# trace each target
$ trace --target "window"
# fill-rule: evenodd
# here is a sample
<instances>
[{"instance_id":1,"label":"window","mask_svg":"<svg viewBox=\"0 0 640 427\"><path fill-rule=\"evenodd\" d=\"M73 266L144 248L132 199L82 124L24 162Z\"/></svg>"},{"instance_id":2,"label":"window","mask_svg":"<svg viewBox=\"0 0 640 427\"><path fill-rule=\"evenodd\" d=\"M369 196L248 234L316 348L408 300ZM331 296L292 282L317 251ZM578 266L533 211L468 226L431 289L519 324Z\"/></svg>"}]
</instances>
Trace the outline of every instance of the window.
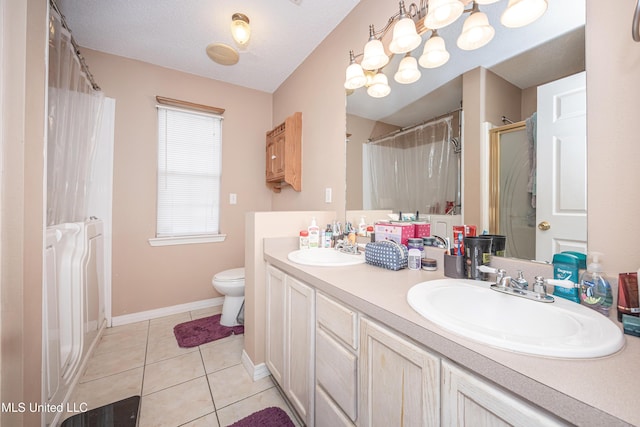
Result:
<instances>
[{"instance_id":1,"label":"window","mask_svg":"<svg viewBox=\"0 0 640 427\"><path fill-rule=\"evenodd\" d=\"M221 167L221 139L222 117L218 115L158 105L158 133L157 224L156 239L150 241L152 245L167 244L192 243L204 241L215 241L212 237L219 236L220 187Z\"/></svg>"}]
</instances>

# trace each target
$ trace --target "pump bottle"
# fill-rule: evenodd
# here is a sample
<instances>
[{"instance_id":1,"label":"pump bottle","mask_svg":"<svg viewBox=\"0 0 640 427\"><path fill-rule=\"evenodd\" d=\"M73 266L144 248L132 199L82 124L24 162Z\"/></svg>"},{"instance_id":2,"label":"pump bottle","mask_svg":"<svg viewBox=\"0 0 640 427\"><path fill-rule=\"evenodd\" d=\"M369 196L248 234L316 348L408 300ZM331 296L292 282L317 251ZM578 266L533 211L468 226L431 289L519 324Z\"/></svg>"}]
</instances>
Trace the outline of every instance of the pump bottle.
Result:
<instances>
[{"instance_id":1,"label":"pump bottle","mask_svg":"<svg viewBox=\"0 0 640 427\"><path fill-rule=\"evenodd\" d=\"M591 254L592 262L588 264L587 269L582 275L580 279L581 297L581 303L586 306L593 309L606 316L609 316L609 312L613 301L611 286L605 278L600 262L602 254L595 252Z\"/></svg>"}]
</instances>

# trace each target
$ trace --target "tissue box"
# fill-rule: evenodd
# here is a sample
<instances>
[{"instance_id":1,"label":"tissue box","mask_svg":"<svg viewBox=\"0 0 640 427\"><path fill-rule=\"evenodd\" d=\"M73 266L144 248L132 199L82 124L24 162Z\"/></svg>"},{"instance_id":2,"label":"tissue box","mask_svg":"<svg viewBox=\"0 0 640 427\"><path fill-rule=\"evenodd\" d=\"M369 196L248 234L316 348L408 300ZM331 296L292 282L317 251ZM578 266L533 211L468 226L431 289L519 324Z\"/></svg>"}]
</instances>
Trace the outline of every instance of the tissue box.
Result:
<instances>
[{"instance_id":1,"label":"tissue box","mask_svg":"<svg viewBox=\"0 0 640 427\"><path fill-rule=\"evenodd\" d=\"M406 245L408 244L408 239L415 237L415 227L413 223L375 223L375 241L391 240Z\"/></svg>"}]
</instances>

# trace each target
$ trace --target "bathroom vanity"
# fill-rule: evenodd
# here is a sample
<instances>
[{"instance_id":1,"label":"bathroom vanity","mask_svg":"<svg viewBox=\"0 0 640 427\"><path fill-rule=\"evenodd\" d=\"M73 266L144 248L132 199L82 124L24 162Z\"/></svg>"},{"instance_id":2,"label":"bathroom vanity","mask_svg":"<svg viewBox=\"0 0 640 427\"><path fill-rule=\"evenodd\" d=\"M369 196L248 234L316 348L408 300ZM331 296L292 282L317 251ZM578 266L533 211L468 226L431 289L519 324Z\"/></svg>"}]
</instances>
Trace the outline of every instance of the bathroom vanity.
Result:
<instances>
[{"instance_id":1,"label":"bathroom vanity","mask_svg":"<svg viewBox=\"0 0 640 427\"><path fill-rule=\"evenodd\" d=\"M274 377L307 425L328 426L412 425L427 426L478 425L495 426L507 424L522 426L560 425L611 426L640 425L640 391L632 379L640 377L637 360L640 353L640 339L625 336L626 347L611 356L594 359L558 359L527 355L493 348L449 332L419 315L407 304L407 292L416 283L443 278L442 271L390 271L364 264L344 267L319 267L299 265L288 260L287 254L295 248L295 238L265 239L264 252L267 269L267 364Z\"/></svg>"}]
</instances>

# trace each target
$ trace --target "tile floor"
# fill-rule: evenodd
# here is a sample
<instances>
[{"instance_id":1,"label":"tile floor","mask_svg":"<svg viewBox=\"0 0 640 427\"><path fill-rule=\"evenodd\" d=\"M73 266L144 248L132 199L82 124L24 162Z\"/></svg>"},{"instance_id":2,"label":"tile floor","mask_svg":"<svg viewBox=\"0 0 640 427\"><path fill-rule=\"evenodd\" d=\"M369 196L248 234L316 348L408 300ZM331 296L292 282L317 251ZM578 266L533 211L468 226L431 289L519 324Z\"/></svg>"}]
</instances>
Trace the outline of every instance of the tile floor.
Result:
<instances>
[{"instance_id":1,"label":"tile floor","mask_svg":"<svg viewBox=\"0 0 640 427\"><path fill-rule=\"evenodd\" d=\"M244 335L233 336L188 349L178 347L172 328L179 323L219 313L220 307L183 313L153 320L106 329L92 355L70 401L77 404L86 403L88 410L135 395L142 395L138 427L166 427L189 426L224 427L258 410L271 406L281 407L287 412L296 425L300 425L270 377L253 382L241 363Z\"/></svg>"}]
</instances>

